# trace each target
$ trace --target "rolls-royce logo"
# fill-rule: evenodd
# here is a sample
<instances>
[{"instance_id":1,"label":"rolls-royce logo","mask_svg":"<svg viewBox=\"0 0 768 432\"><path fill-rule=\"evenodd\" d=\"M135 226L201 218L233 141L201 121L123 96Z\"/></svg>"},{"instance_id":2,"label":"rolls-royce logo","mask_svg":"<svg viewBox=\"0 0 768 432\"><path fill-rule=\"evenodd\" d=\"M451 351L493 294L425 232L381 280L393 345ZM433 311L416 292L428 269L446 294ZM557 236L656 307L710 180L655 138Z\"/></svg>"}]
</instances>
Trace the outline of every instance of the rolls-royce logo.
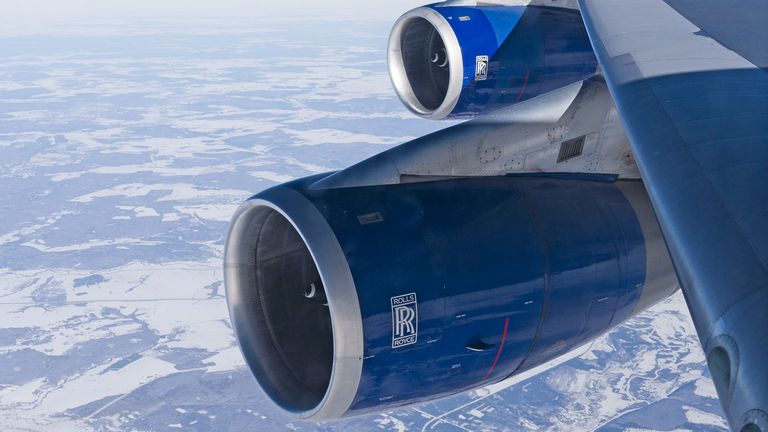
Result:
<instances>
[{"instance_id":1,"label":"rolls-royce logo","mask_svg":"<svg viewBox=\"0 0 768 432\"><path fill-rule=\"evenodd\" d=\"M397 296L391 298L392 318L392 347L396 348L416 343L418 330L418 313L417 302L415 293L408 294Z\"/></svg>"},{"instance_id":2,"label":"rolls-royce logo","mask_svg":"<svg viewBox=\"0 0 768 432\"><path fill-rule=\"evenodd\" d=\"M476 56L476 61L475 80L478 81L486 80L488 76L488 64L489 58L486 54L481 56Z\"/></svg>"}]
</instances>

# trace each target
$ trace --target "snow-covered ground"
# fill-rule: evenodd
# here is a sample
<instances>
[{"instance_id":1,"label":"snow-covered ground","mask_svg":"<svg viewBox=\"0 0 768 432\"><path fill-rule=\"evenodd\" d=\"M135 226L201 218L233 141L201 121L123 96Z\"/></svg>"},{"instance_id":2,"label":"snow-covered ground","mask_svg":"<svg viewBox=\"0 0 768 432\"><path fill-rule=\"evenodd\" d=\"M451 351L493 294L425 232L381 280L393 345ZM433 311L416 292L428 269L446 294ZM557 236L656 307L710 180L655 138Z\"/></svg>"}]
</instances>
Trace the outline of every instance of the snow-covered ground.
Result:
<instances>
[{"instance_id":1,"label":"snow-covered ground","mask_svg":"<svg viewBox=\"0 0 768 432\"><path fill-rule=\"evenodd\" d=\"M447 125L412 118L396 99L387 78L384 49L391 22L263 20L194 22L80 23L30 32L0 30L0 220L0 429L25 431L300 430L348 431L623 430L724 430L726 426L682 297L678 295L599 340L582 356L508 389L486 389L425 405L321 426L284 419L267 401L244 366L229 326L222 282L221 253L229 217L244 198L278 182L341 168L401 142Z\"/></svg>"}]
</instances>

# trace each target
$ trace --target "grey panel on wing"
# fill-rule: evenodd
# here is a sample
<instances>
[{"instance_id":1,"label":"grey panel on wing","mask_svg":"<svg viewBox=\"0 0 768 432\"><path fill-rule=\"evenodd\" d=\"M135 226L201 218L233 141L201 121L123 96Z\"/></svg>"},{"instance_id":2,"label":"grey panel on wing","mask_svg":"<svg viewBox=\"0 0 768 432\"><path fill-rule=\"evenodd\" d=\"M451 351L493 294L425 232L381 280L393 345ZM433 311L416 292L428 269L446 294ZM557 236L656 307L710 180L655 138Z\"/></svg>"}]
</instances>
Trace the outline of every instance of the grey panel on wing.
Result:
<instances>
[{"instance_id":1,"label":"grey panel on wing","mask_svg":"<svg viewBox=\"0 0 768 432\"><path fill-rule=\"evenodd\" d=\"M768 70L768 50L765 45L768 40L768 2L762 1L727 0L666 0L664 1L699 28L701 32L711 37L727 48L732 50L759 67Z\"/></svg>"}]
</instances>

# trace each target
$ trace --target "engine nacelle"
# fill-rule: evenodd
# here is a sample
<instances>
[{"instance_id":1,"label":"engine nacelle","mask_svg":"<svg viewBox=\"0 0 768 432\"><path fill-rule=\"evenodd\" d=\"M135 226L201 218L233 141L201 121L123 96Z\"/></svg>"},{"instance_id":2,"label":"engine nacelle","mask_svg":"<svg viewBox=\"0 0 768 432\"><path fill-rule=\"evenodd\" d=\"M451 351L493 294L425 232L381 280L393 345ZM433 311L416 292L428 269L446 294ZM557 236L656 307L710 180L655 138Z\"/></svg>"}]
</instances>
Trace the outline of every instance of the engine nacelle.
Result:
<instances>
[{"instance_id":1,"label":"engine nacelle","mask_svg":"<svg viewBox=\"0 0 768 432\"><path fill-rule=\"evenodd\" d=\"M287 183L259 193L240 207L233 218L225 249L225 282L232 323L248 365L267 395L288 414L304 419L326 420L428 400L497 382L562 356L672 293L678 286L656 219L641 182L616 180L615 176L522 174L364 187L321 189L313 186L323 175Z\"/></svg>"},{"instance_id":2,"label":"engine nacelle","mask_svg":"<svg viewBox=\"0 0 768 432\"><path fill-rule=\"evenodd\" d=\"M444 2L415 9L405 14L395 23L389 39L388 56L390 76L398 96L409 109L421 117L433 119L472 117L525 100L586 78L597 71L597 61L578 10L565 8L536 6L467 6L454 2Z\"/></svg>"}]
</instances>

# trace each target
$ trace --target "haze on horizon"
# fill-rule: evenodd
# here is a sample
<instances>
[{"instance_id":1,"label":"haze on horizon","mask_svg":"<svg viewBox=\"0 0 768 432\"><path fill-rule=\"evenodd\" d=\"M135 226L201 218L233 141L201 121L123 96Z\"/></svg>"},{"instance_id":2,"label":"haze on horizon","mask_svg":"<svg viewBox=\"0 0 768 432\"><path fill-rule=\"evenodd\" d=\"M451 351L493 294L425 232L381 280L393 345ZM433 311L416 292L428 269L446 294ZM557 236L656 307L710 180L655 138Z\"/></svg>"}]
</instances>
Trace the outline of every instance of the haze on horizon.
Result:
<instances>
[{"instance_id":1,"label":"haze on horizon","mask_svg":"<svg viewBox=\"0 0 768 432\"><path fill-rule=\"evenodd\" d=\"M147 18L225 18L232 17L247 18L291 16L346 17L375 18L393 20L406 11L427 2L420 2L412 0L363 1L333 0L312 1L302 0L287 2L276 0L92 0L69 0L65 2L50 0L26 0L3 2L0 6L0 22L20 20L43 23L83 19Z\"/></svg>"}]
</instances>

